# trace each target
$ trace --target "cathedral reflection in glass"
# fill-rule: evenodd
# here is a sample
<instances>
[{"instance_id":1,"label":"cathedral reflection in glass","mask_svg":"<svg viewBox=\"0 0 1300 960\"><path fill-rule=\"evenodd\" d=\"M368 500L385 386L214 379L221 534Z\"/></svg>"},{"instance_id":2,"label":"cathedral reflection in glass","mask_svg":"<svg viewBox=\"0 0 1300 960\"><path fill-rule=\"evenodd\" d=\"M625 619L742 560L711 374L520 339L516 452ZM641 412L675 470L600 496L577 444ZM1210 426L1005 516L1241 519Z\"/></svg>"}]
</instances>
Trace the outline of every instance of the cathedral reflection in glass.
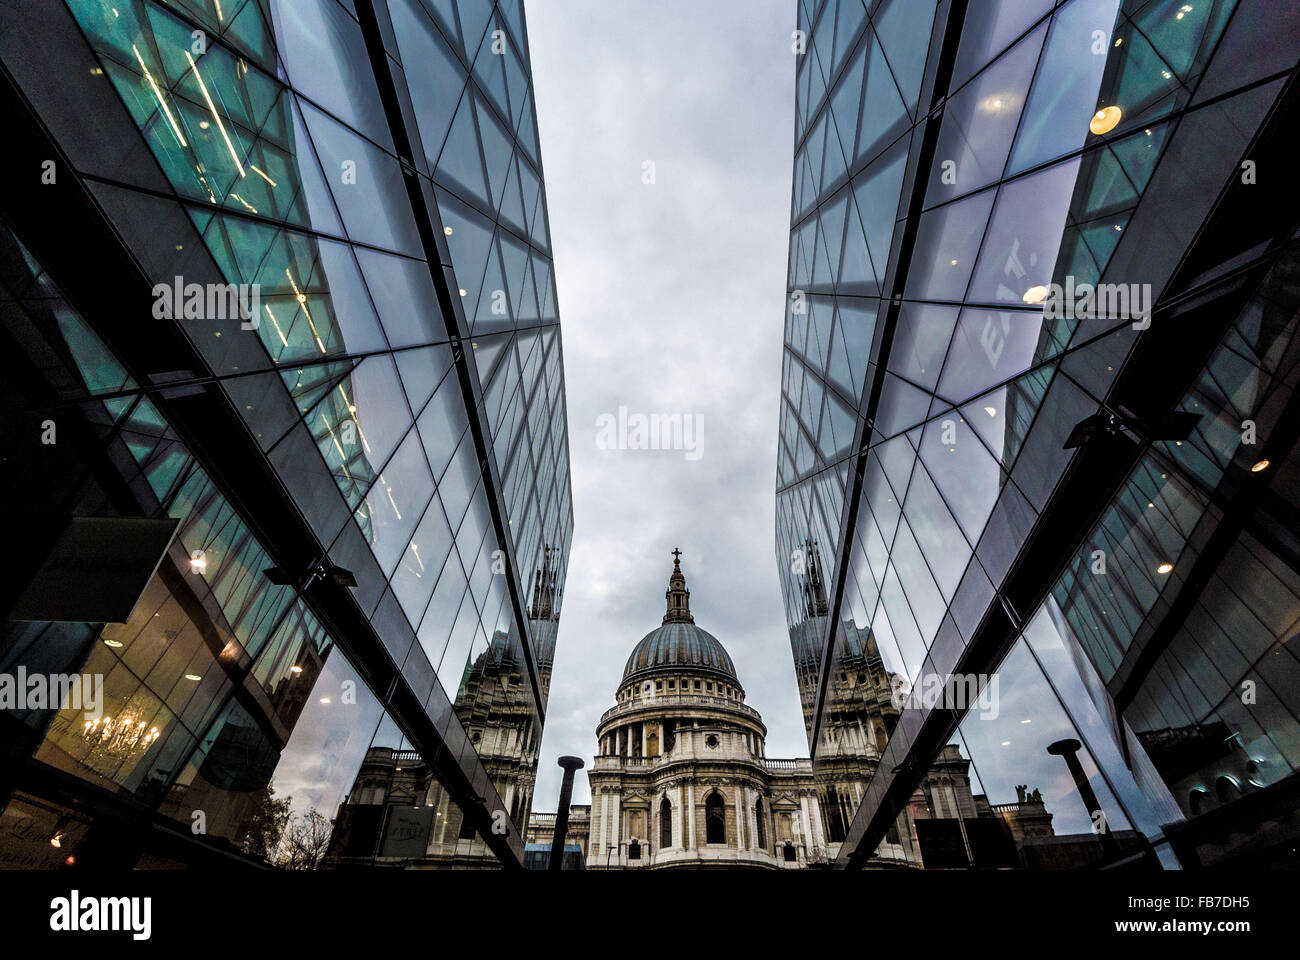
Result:
<instances>
[{"instance_id":1,"label":"cathedral reflection in glass","mask_svg":"<svg viewBox=\"0 0 1300 960\"><path fill-rule=\"evenodd\" d=\"M847 754L860 753L875 771L844 819L825 824L840 867L888 859L924 867L1151 868L1293 864L1300 796L1300 466L1296 399L1300 196L1287 181L1286 131L1299 117L1300 14L1265 2L1105 0L963 3L943 0L799 0L793 192L776 487L776 549L809 742L821 782ZM864 737L857 718L886 695L902 707ZM979 697L925 696L934 679L971 681ZM891 690L861 682L864 648L881 659ZM940 770L968 783L973 803L954 803Z\"/></svg>"},{"instance_id":2,"label":"cathedral reflection in glass","mask_svg":"<svg viewBox=\"0 0 1300 960\"><path fill-rule=\"evenodd\" d=\"M4 584L0 674L82 674L103 679L99 715L71 707L0 711L0 867L275 865L290 868L521 865L572 528L561 339L522 1L300 0L66 0L0 13L9 133L32 182L6 186L0 216L0 302L4 315L4 500L12 507L13 567ZM118 590L110 558L143 542L158 525L174 534L151 555L118 620L60 588L73 568ZM153 288L174 283L257 291L253 313L158 312ZM107 523L111 538L85 539L87 517Z\"/></svg>"}]
</instances>

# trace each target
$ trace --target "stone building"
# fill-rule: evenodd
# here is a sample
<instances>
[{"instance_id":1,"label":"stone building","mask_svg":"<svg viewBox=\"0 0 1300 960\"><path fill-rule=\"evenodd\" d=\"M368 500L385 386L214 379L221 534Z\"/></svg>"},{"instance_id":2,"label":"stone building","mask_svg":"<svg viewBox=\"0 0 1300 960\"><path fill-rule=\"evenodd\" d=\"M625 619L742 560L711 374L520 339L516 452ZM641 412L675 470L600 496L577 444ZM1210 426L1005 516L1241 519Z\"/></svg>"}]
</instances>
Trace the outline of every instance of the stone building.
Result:
<instances>
[{"instance_id":1,"label":"stone building","mask_svg":"<svg viewBox=\"0 0 1300 960\"><path fill-rule=\"evenodd\" d=\"M572 804L566 834L566 844L577 845L585 861L589 854L590 804ZM538 846L549 850L554 836L557 814L553 813L533 811L528 823L526 841L528 847Z\"/></svg>"},{"instance_id":2,"label":"stone building","mask_svg":"<svg viewBox=\"0 0 1300 960\"><path fill-rule=\"evenodd\" d=\"M785 869L824 865L836 856L907 696L906 681L886 670L871 631L847 622L839 625L841 653L828 683L816 769L809 758L773 759L766 756L766 728L759 713L747 704L733 661L720 641L696 624L676 550L662 623L636 644L627 660L615 705L603 714L596 729L598 750L589 772L591 809L571 825L568 841L581 843L588 869L714 867ZM921 867L927 846L934 866L963 863L1011 866L1022 838L1051 835L1051 818L1035 794L996 810L971 788L970 764L953 745L941 754L870 861L875 867ZM804 582L808 657L795 663L806 717L815 696L820 667L812 640L828 627L825 587L816 545L809 543Z\"/></svg>"},{"instance_id":3,"label":"stone building","mask_svg":"<svg viewBox=\"0 0 1300 960\"><path fill-rule=\"evenodd\" d=\"M695 624L678 551L674 551L674 566L666 594L667 608L661 624L637 644L628 658L615 705L603 714L597 728L598 752L588 773L591 792L587 862L588 869L691 867L797 868L827 860L828 852L822 812L809 759L771 759L766 756L766 728L759 713L748 705L731 657L716 638Z\"/></svg>"}]
</instances>

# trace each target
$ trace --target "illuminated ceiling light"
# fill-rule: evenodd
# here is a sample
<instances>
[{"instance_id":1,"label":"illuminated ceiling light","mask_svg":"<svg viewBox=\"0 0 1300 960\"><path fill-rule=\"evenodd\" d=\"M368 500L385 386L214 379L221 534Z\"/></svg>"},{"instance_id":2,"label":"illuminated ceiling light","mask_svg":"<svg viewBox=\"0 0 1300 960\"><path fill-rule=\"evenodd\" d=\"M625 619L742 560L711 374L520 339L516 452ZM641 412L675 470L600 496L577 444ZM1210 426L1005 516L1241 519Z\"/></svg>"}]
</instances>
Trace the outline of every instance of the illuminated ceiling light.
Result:
<instances>
[{"instance_id":1,"label":"illuminated ceiling light","mask_svg":"<svg viewBox=\"0 0 1300 960\"><path fill-rule=\"evenodd\" d=\"M191 572L197 574L202 574L206 569L206 556L200 551L196 551L195 555L192 556L190 560Z\"/></svg>"},{"instance_id":2,"label":"illuminated ceiling light","mask_svg":"<svg viewBox=\"0 0 1300 960\"><path fill-rule=\"evenodd\" d=\"M1089 123L1089 129L1093 134L1102 135L1109 132L1117 126L1122 117L1122 111L1119 106L1111 105L1100 109L1095 113Z\"/></svg>"},{"instance_id":3,"label":"illuminated ceiling light","mask_svg":"<svg viewBox=\"0 0 1300 960\"><path fill-rule=\"evenodd\" d=\"M1114 46L1117 47L1121 46L1123 42L1123 37L1119 38L1116 38L1115 43L1114 41Z\"/></svg>"},{"instance_id":4,"label":"illuminated ceiling light","mask_svg":"<svg viewBox=\"0 0 1300 960\"><path fill-rule=\"evenodd\" d=\"M1020 724L1028 724L1032 723L1032 719L1022 719Z\"/></svg>"},{"instance_id":5,"label":"illuminated ceiling light","mask_svg":"<svg viewBox=\"0 0 1300 960\"><path fill-rule=\"evenodd\" d=\"M990 406L986 406L982 409L991 417L996 417L997 413L997 408Z\"/></svg>"},{"instance_id":6,"label":"illuminated ceiling light","mask_svg":"<svg viewBox=\"0 0 1300 960\"><path fill-rule=\"evenodd\" d=\"M954 259L950 261L951 265L955 266L958 264L958 260Z\"/></svg>"},{"instance_id":7,"label":"illuminated ceiling light","mask_svg":"<svg viewBox=\"0 0 1300 960\"><path fill-rule=\"evenodd\" d=\"M49 842L52 847L56 848L60 848L65 837L64 833L60 831L53 834L50 838Z\"/></svg>"},{"instance_id":8,"label":"illuminated ceiling light","mask_svg":"<svg viewBox=\"0 0 1300 960\"><path fill-rule=\"evenodd\" d=\"M463 288L459 288L458 291L460 296L463 297L467 296L467 291Z\"/></svg>"},{"instance_id":9,"label":"illuminated ceiling light","mask_svg":"<svg viewBox=\"0 0 1300 960\"><path fill-rule=\"evenodd\" d=\"M319 700L320 703L325 704L330 704L332 700L328 697L321 697Z\"/></svg>"},{"instance_id":10,"label":"illuminated ceiling light","mask_svg":"<svg viewBox=\"0 0 1300 960\"><path fill-rule=\"evenodd\" d=\"M301 674L303 669L300 665L294 665L290 667L290 672L294 674Z\"/></svg>"},{"instance_id":11,"label":"illuminated ceiling light","mask_svg":"<svg viewBox=\"0 0 1300 960\"><path fill-rule=\"evenodd\" d=\"M112 639L105 639L104 642L106 645L115 648L119 648L123 646L123 642L118 640Z\"/></svg>"},{"instance_id":12,"label":"illuminated ceiling light","mask_svg":"<svg viewBox=\"0 0 1300 960\"><path fill-rule=\"evenodd\" d=\"M1250 469L1252 473L1258 473L1263 471L1270 466L1270 460L1266 459L1262 459L1251 466Z\"/></svg>"},{"instance_id":13,"label":"illuminated ceiling light","mask_svg":"<svg viewBox=\"0 0 1300 960\"><path fill-rule=\"evenodd\" d=\"M450 226L444 226L444 234L448 236L453 235L453 228Z\"/></svg>"},{"instance_id":14,"label":"illuminated ceiling light","mask_svg":"<svg viewBox=\"0 0 1300 960\"><path fill-rule=\"evenodd\" d=\"M184 679L194 682L200 681L203 678L199 675L191 673L184 674Z\"/></svg>"},{"instance_id":15,"label":"illuminated ceiling light","mask_svg":"<svg viewBox=\"0 0 1300 960\"><path fill-rule=\"evenodd\" d=\"M1038 304L1043 302L1047 296L1048 288L1044 285L1035 285L1026 290L1022 297L1023 302L1027 304Z\"/></svg>"},{"instance_id":16,"label":"illuminated ceiling light","mask_svg":"<svg viewBox=\"0 0 1300 960\"><path fill-rule=\"evenodd\" d=\"M206 120L200 120L199 125L200 129L206 130L210 128L210 123Z\"/></svg>"},{"instance_id":17,"label":"illuminated ceiling light","mask_svg":"<svg viewBox=\"0 0 1300 960\"><path fill-rule=\"evenodd\" d=\"M1173 570L1173 565L1167 562L1163 562L1157 568L1157 573L1162 574L1167 574Z\"/></svg>"},{"instance_id":18,"label":"illuminated ceiling light","mask_svg":"<svg viewBox=\"0 0 1300 960\"><path fill-rule=\"evenodd\" d=\"M1166 70L1161 71L1163 79L1171 79L1172 75L1170 71Z\"/></svg>"},{"instance_id":19,"label":"illuminated ceiling light","mask_svg":"<svg viewBox=\"0 0 1300 960\"><path fill-rule=\"evenodd\" d=\"M1001 742L1001 746L1008 746L1012 743L1011 742L1010 740L1006 740Z\"/></svg>"}]
</instances>

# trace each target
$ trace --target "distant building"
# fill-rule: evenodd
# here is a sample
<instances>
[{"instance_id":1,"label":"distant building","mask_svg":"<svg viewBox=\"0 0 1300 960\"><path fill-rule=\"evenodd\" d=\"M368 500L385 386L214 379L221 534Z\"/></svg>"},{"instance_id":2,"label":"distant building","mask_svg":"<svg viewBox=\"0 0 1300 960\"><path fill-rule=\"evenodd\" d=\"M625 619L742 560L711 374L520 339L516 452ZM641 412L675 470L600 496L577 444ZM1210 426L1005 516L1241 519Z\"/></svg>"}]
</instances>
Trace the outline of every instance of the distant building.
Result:
<instances>
[{"instance_id":1,"label":"distant building","mask_svg":"<svg viewBox=\"0 0 1300 960\"><path fill-rule=\"evenodd\" d=\"M870 630L853 632L846 640L852 647L832 681L823 753L816 770L808 758L772 759L765 755L766 728L758 712L748 706L731 657L717 639L696 625L676 550L663 623L633 647L614 706L603 715L597 727L598 753L588 774L593 802L571 821L568 841L583 844L589 869L695 867L799 868L825 865L836 856L899 715L896 699L901 680L885 670ZM920 866L928 846L936 860L995 866L1014 866L1017 853L1010 820L1016 816L1050 833L1050 815L995 811L971 790L968 761L953 747L933 767L878 849L873 866ZM822 572L814 553L805 585L808 616L824 623L827 609ZM801 695L814 689L811 673L801 673Z\"/></svg>"},{"instance_id":2,"label":"distant building","mask_svg":"<svg viewBox=\"0 0 1300 960\"><path fill-rule=\"evenodd\" d=\"M569 848L576 847L581 857L585 861L588 851L591 806L573 804L570 808L570 814L566 836L566 858L565 869L569 868L568 857ZM533 812L530 817L526 838L527 845L539 844L549 852L553 839L557 815L553 813L545 813Z\"/></svg>"}]
</instances>

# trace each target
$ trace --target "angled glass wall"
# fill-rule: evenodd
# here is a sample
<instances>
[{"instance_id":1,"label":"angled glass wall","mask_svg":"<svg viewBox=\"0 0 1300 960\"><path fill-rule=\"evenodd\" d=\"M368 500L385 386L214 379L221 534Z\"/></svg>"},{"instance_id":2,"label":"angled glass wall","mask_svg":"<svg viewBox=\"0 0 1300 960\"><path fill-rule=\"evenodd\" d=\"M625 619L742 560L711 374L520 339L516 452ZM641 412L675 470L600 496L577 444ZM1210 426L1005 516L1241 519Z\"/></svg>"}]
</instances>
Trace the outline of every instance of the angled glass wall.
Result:
<instances>
[{"instance_id":1,"label":"angled glass wall","mask_svg":"<svg viewBox=\"0 0 1300 960\"><path fill-rule=\"evenodd\" d=\"M29 386L51 377L57 389L15 391L8 399L13 424L72 409L93 428L73 462L113 462L125 497L113 502L70 485L38 485L41 450L26 436L8 478L52 526L71 516L174 516L182 521L165 561L131 617L164 610L200 556L231 638L215 660L237 689L255 683L254 706L215 686L185 711L149 683L146 663L127 670L149 693L117 695L158 732L131 769L100 770L39 724L21 783L55 765L108 790L144 790L152 814L178 818L205 796L217 833L238 845L248 816L274 819L286 787L268 788L296 741L338 757L337 783L296 790L292 817L322 816L327 837L352 802L367 750L413 751L440 792L438 818L455 821L453 841L385 861L386 813L364 858L393 865L519 861L531 798L572 526L561 342L522 4L252 0L236 3L70 0L8 25L1 56L22 98L23 115L43 126L59 182L80 186L60 237L13 196L5 202L14 262L32 265L31 290L53 287L80 319L74 332L63 317L11 328L13 363ZM179 662L187 627L151 624L9 622L5 647L8 668L40 655L42 630L77 635L84 670L116 677L116 663L146 635L154 656ZM348 709L369 711L339 739L326 733L324 675L357 689ZM185 295L189 285L240 291L244 312L213 312ZM157 309L160 288L174 288L175 312ZM249 763L268 774L241 781L233 767ZM104 265L102 277L75 273L87 258ZM505 675L483 682L485 663L505 664ZM254 743L270 724L276 751ZM355 587L319 574L342 568ZM48 350L64 359L56 378Z\"/></svg>"},{"instance_id":2,"label":"angled glass wall","mask_svg":"<svg viewBox=\"0 0 1300 960\"><path fill-rule=\"evenodd\" d=\"M1294 333L1287 305L1299 211L1292 191L1256 188L1290 115L1300 22L1265 3L1166 3L1095 0L989 3L809 0L797 6L807 50L797 57L795 155L778 458L776 548L813 760L841 753L842 678L868 633L903 704L883 748L863 747L876 772L847 829L840 865L861 865L884 850L900 813L913 818L920 866L1199 865L1247 857L1272 864L1292 840L1295 705L1282 678L1296 665L1293 518ZM945 814L926 780L956 756L969 763L975 813ZM947 710L921 695L928 680L954 675L992 680L987 703ZM812 589L826 594L825 617L807 600Z\"/></svg>"}]
</instances>

